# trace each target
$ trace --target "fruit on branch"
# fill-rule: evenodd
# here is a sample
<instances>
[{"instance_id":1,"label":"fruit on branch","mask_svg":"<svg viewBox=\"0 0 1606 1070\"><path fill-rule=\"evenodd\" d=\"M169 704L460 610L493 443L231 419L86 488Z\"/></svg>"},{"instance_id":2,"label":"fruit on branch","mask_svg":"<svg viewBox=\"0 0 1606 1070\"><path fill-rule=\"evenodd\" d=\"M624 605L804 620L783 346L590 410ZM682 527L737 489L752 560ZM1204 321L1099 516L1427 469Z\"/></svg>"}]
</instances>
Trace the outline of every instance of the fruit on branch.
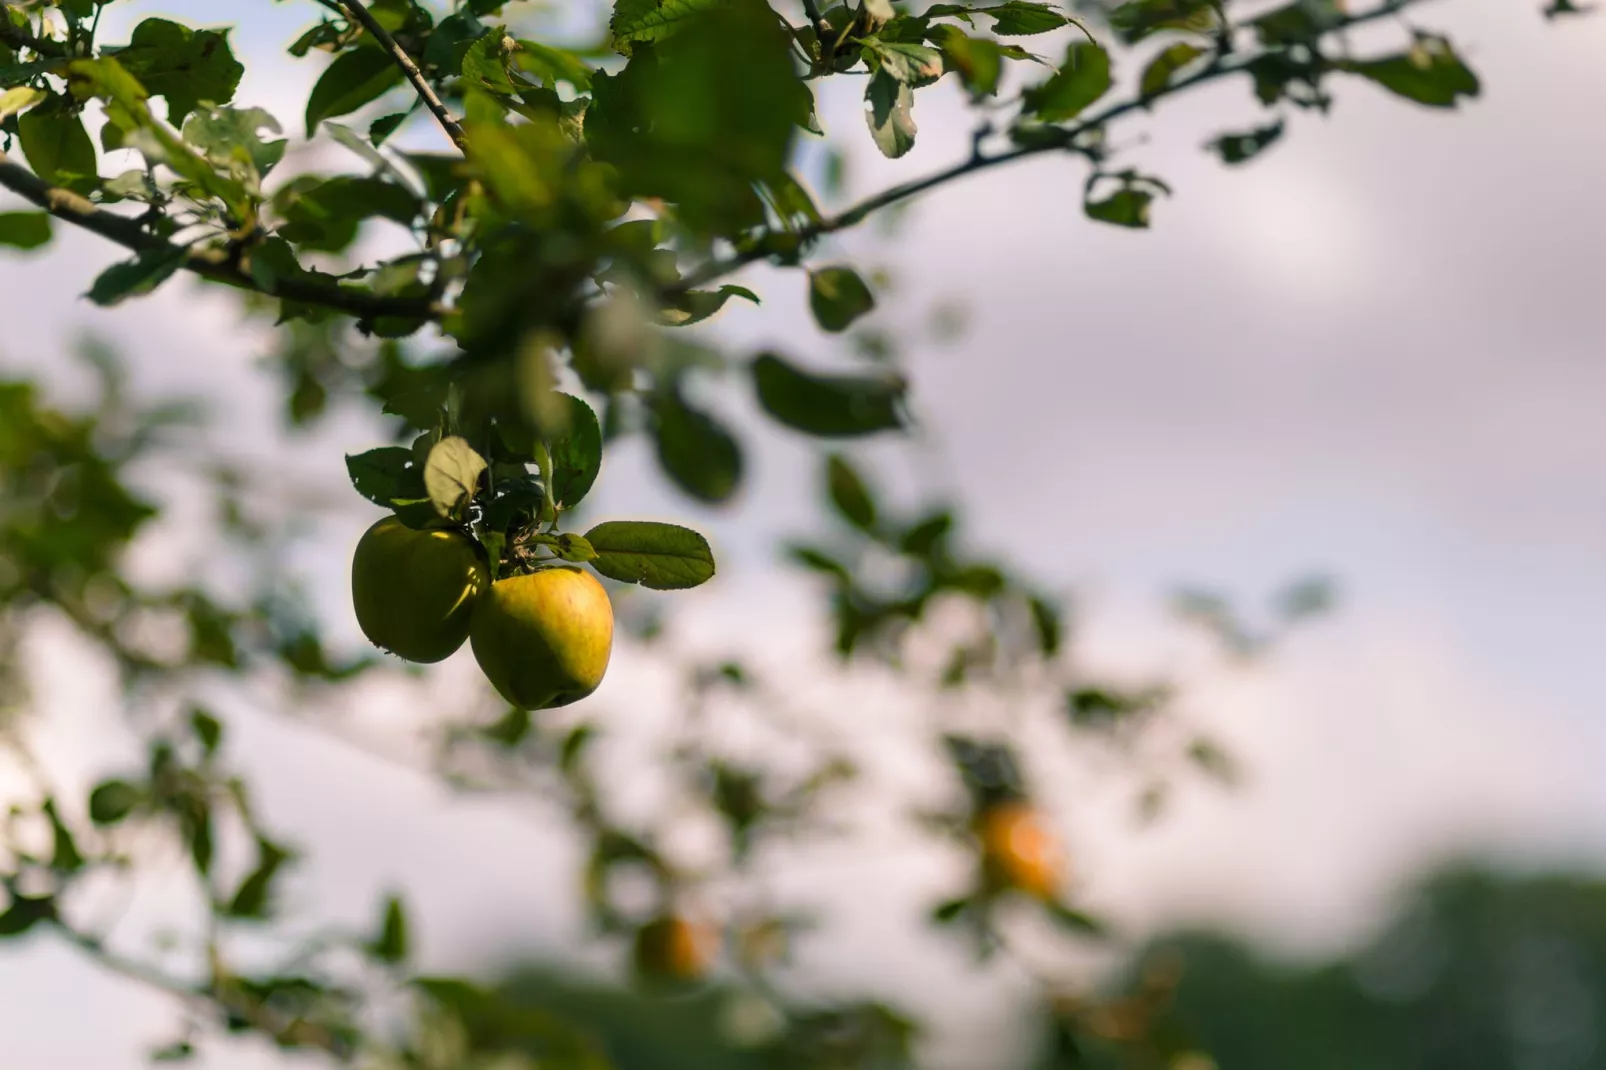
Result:
<instances>
[{"instance_id":1,"label":"fruit on branch","mask_svg":"<svg viewBox=\"0 0 1606 1070\"><path fill-rule=\"evenodd\" d=\"M981 843L984 872L989 885L997 889L1011 888L1043 900L1052 900L1058 892L1064 853L1059 840L1043 821L1041 815L1026 801L1008 801L991 806L982 813L978 821L978 835Z\"/></svg>"},{"instance_id":2,"label":"fruit on branch","mask_svg":"<svg viewBox=\"0 0 1606 1070\"><path fill-rule=\"evenodd\" d=\"M636 933L633 950L633 960L638 975L646 981L684 983L698 980L708 972L713 955L715 934L706 926L698 925L676 914L665 914L643 925Z\"/></svg>"},{"instance_id":3,"label":"fruit on branch","mask_svg":"<svg viewBox=\"0 0 1606 1070\"><path fill-rule=\"evenodd\" d=\"M608 666L613 630L613 611L606 591L592 574L573 567L550 567L532 573L505 578L494 583L476 605L471 630L471 647L482 670L501 696L516 708L535 710L564 706L587 696L599 687Z\"/></svg>"},{"instance_id":4,"label":"fruit on branch","mask_svg":"<svg viewBox=\"0 0 1606 1070\"><path fill-rule=\"evenodd\" d=\"M352 597L358 624L372 643L411 662L430 663L441 661L457 650L469 635L475 602L490 585L489 570L475 541L459 533L445 530L414 530L392 515L372 525L358 542L352 562Z\"/></svg>"}]
</instances>

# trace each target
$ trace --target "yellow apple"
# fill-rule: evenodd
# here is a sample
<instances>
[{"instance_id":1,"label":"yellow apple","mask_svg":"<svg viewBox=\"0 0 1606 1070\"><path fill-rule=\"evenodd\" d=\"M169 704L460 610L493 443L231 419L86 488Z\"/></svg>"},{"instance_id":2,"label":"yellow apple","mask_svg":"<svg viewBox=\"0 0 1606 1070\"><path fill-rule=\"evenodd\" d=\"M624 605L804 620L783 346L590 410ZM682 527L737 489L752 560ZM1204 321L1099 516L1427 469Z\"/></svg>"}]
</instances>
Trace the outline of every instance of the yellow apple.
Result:
<instances>
[{"instance_id":1,"label":"yellow apple","mask_svg":"<svg viewBox=\"0 0 1606 1070\"><path fill-rule=\"evenodd\" d=\"M563 706L590 695L600 685L608 665L613 631L613 611L606 591L591 574L574 567L550 567L533 573L505 578L494 583L476 605L470 635L471 646L479 665L501 696L514 706L532 711Z\"/></svg>"}]
</instances>

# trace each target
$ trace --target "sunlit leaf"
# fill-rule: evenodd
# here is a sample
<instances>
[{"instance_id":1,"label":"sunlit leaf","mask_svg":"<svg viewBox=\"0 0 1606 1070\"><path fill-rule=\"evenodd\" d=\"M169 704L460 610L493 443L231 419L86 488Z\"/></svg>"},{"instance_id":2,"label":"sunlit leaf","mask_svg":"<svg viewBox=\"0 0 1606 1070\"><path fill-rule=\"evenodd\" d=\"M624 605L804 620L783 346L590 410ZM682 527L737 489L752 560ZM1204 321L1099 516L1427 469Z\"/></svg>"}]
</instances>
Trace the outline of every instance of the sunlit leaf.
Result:
<instances>
[{"instance_id":1,"label":"sunlit leaf","mask_svg":"<svg viewBox=\"0 0 1606 1070\"><path fill-rule=\"evenodd\" d=\"M444 518L453 516L477 495L480 477L487 467L487 462L460 436L449 436L442 439L431 450L423 471L424 486L437 514Z\"/></svg>"},{"instance_id":2,"label":"sunlit leaf","mask_svg":"<svg viewBox=\"0 0 1606 1070\"><path fill-rule=\"evenodd\" d=\"M585 533L585 538L597 555L590 563L598 572L612 579L660 590L671 590L695 587L709 580L716 573L713 554L705 538L693 530L670 524L651 522L611 521L597 525Z\"/></svg>"}]
</instances>

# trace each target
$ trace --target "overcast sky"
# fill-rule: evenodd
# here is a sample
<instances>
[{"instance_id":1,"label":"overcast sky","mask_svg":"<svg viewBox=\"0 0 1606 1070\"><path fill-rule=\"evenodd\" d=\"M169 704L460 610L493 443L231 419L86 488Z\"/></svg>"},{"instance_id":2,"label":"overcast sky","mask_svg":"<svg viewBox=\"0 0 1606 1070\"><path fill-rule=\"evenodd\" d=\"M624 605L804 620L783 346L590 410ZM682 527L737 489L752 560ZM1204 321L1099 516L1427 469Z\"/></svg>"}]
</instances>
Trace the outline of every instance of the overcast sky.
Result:
<instances>
[{"instance_id":1,"label":"overcast sky","mask_svg":"<svg viewBox=\"0 0 1606 1070\"><path fill-rule=\"evenodd\" d=\"M1089 903L1139 928L1175 919L1216 919L1310 951L1363 934L1401 875L1464 846L1525 862L1598 864L1606 847L1606 686L1594 645L1606 631L1606 332L1600 306L1606 187L1606 18L1546 24L1530 0L1448 0L1421 9L1421 22L1448 30L1484 78L1485 96L1453 116L1398 103L1368 84L1341 85L1332 116L1295 115L1285 141L1247 169L1227 170L1198 150L1207 137L1258 118L1242 83L1195 94L1146 123L1132 160L1175 186L1146 234L1096 227L1079 214L1080 164L1039 159L949 187L923 201L894 242L849 238L841 248L887 262L899 281L886 320L915 327L935 303L961 297L971 328L957 345L908 345L919 408L940 436L935 456L872 449L867 464L889 481L935 472L967 505L974 538L1080 599L1086 656L1097 665L1187 674L1190 708L1231 740L1251 774L1238 794L1190 790L1159 828L1135 837L1113 798L1057 783L1045 789L1074 846ZM574 932L573 846L530 813L461 800L267 716L240 710L230 729L258 775L269 818L310 851L290 890L291 908L365 925L382 888L401 881L417 899L425 959L432 968L465 968L513 947L550 948ZM72 339L87 328L118 340L146 390L202 392L223 406L219 448L260 453L340 487L342 454L373 445L374 425L341 415L316 441L287 448L278 436L272 381L255 366L267 338L239 328L230 300L181 283L118 311L97 311L76 296L119 252L88 236L64 234L42 255L0 258L0 356L5 368L53 375ZM814 478L807 445L770 435L754 451L750 488L737 508L710 515L663 489L637 447L610 455L593 514L678 517L712 532L722 560L721 580L678 600L711 646L728 639L782 665L817 643L819 619L808 587L773 576L772 540L814 523L797 489ZM41 941L0 954L0 1030L18 1070L134 1066L175 1020L167 1006ZM886 890L844 912L838 949L886 948L871 960L821 948L821 974L913 993L932 970L956 970L953 952L891 935L952 876L944 860L890 850L821 859L797 888ZM1339 577L1342 606L1252 673L1212 669L1162 615L1162 595L1177 580L1215 585L1252 602L1311 568ZM120 753L99 712L111 698L63 635L37 636L49 753L81 778ZM900 162L873 155L849 87L821 101L826 125L852 146L851 186L860 193L940 165L965 152L967 122L952 92L922 91L919 146ZM241 5L236 45L251 70L238 100L275 110L291 129L317 66L277 55L313 12L295 3ZM765 307L733 309L716 327L727 341L821 356L796 275L756 271ZM336 635L356 637L344 598L349 547L372 516L356 499L308 557ZM890 694L822 680L813 688L824 705L857 710L862 731L906 739L919 721ZM1007 1014L1015 982L1001 976L946 997L946 1022L957 1032ZM630 663L615 666L595 708L633 715L660 678ZM215 1L114 6L112 40L137 12L216 19ZM152 576L192 561L181 532L139 553ZM254 1047L220 1047L206 1066L271 1066ZM474 676L465 652L432 685L456 697ZM660 728L645 715L608 719L616 737ZM395 691L369 696L376 717L394 712ZM946 1065L976 1067L974 1048L958 1048Z\"/></svg>"}]
</instances>

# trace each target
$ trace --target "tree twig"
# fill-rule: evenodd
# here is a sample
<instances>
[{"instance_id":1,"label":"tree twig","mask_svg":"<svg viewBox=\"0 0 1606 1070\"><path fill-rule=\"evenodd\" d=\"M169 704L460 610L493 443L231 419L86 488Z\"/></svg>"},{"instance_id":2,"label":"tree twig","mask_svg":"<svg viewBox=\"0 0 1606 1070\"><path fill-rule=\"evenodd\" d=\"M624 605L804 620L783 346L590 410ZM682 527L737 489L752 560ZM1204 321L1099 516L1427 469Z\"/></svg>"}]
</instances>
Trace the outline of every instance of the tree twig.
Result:
<instances>
[{"instance_id":1,"label":"tree twig","mask_svg":"<svg viewBox=\"0 0 1606 1070\"><path fill-rule=\"evenodd\" d=\"M349 1046L327 1029L299 1018L285 1020L257 1001L245 995L235 996L218 984L189 984L146 964L113 952L98 937L79 931L56 917L51 923L53 929L68 943L77 948L101 967L121 976L180 999L198 1008L211 1008L246 1022L254 1029L280 1043L319 1049L340 1058L350 1056Z\"/></svg>"},{"instance_id":2,"label":"tree twig","mask_svg":"<svg viewBox=\"0 0 1606 1070\"><path fill-rule=\"evenodd\" d=\"M186 269L206 279L241 289L340 311L366 319L382 316L432 320L439 319L444 310L427 300L384 296L367 290L314 279L290 277L275 279L270 289L262 285L238 263L238 258L227 250L214 247L180 247L145 230L138 221L102 209L83 196L50 184L0 152L0 185L59 218L136 252L181 255Z\"/></svg>"},{"instance_id":3,"label":"tree twig","mask_svg":"<svg viewBox=\"0 0 1606 1070\"><path fill-rule=\"evenodd\" d=\"M802 0L806 15L816 36L817 50L817 60L828 60L832 58L833 49L830 37L831 26L823 16L817 0Z\"/></svg>"},{"instance_id":4,"label":"tree twig","mask_svg":"<svg viewBox=\"0 0 1606 1070\"><path fill-rule=\"evenodd\" d=\"M467 152L467 141L463 128L442 102L413 59L363 5L360 0L333 0L339 9L362 25L380 44L395 62L418 96L434 116L443 130L460 151Z\"/></svg>"},{"instance_id":5,"label":"tree twig","mask_svg":"<svg viewBox=\"0 0 1606 1070\"><path fill-rule=\"evenodd\" d=\"M821 237L853 227L873 213L964 176L1046 152L1067 150L1080 136L1135 110L1147 109L1161 99L1223 77L1244 72L1280 50L1263 50L1239 59L1225 60L1218 56L1216 61L1190 76L1178 80L1158 90L1113 104L1070 126L1044 128L1041 140L990 155L974 152L967 159L926 176L888 188L841 211L797 230L793 236L804 246ZM673 297L711 282L774 254L762 243L726 258L708 261L665 290L666 296ZM1346 17L1334 32L1396 14L1415 0L1387 0L1370 11Z\"/></svg>"}]
</instances>

